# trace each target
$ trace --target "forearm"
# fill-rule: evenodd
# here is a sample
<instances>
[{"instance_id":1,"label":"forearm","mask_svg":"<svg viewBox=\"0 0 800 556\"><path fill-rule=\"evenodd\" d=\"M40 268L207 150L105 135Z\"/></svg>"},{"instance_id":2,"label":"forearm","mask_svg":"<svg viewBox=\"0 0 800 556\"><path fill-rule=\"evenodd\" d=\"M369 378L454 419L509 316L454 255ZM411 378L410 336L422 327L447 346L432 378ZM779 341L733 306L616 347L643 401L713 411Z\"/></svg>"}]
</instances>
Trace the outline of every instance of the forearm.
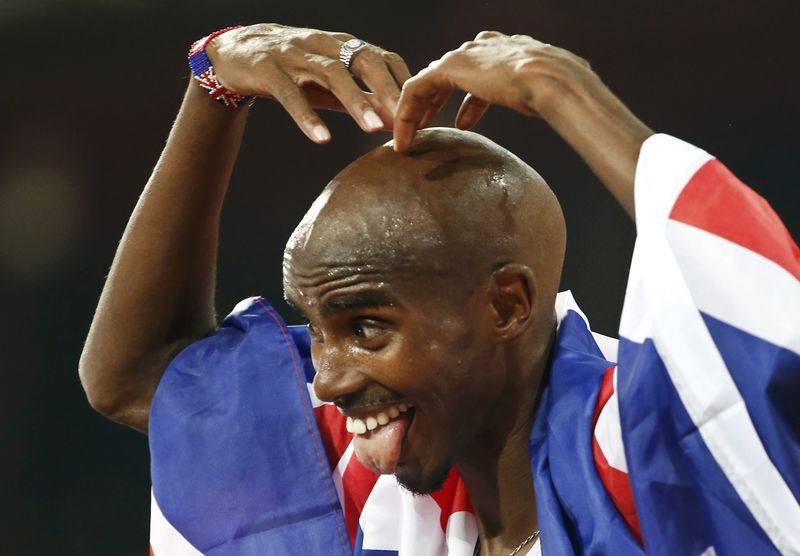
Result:
<instances>
[{"instance_id":1,"label":"forearm","mask_svg":"<svg viewBox=\"0 0 800 556\"><path fill-rule=\"evenodd\" d=\"M94 317L80 363L81 378L92 404L109 417L142 430L146 429L150 399L168 361L185 345L215 328L214 291L219 217L225 193L241 140L248 108L244 107L234 110L218 105L196 85L191 83L163 153L132 214L117 251Z\"/></svg>"},{"instance_id":2,"label":"forearm","mask_svg":"<svg viewBox=\"0 0 800 556\"><path fill-rule=\"evenodd\" d=\"M579 154L632 218L634 218L634 178L641 145L653 132L634 115L602 82L595 74L581 75L582 79L564 80L558 84L552 100L540 105L539 113L564 140Z\"/></svg>"}]
</instances>

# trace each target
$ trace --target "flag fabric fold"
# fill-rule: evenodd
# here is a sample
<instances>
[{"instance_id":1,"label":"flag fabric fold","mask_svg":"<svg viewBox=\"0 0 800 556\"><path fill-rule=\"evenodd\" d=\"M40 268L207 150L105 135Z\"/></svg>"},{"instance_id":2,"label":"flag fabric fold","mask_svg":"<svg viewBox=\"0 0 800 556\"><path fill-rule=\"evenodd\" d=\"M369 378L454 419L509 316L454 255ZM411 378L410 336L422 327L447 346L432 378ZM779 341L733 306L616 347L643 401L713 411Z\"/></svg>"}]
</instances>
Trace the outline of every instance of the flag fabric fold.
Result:
<instances>
[{"instance_id":1,"label":"flag fabric fold","mask_svg":"<svg viewBox=\"0 0 800 556\"><path fill-rule=\"evenodd\" d=\"M252 300L233 312L215 334L186 348L168 368L153 399L150 423L151 470L154 499L165 521L200 553L212 555L315 554L351 554L344 519L307 392L305 367L291 334L272 308L260 300Z\"/></svg>"}]
</instances>

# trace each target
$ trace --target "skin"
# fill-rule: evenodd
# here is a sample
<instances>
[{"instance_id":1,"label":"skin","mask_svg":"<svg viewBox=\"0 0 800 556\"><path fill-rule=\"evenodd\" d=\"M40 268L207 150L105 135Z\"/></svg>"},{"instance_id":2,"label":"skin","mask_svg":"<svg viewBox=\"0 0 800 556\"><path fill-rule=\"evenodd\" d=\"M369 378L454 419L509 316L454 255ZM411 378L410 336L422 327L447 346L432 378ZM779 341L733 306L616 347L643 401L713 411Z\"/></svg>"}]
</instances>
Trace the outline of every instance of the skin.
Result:
<instances>
[{"instance_id":1,"label":"skin","mask_svg":"<svg viewBox=\"0 0 800 556\"><path fill-rule=\"evenodd\" d=\"M455 124L470 129L494 103L543 120L577 151L629 213L634 216L633 181L640 145L652 132L619 101L580 57L527 36L484 32L411 78L401 58L372 46L355 56L352 71L371 91L361 91L336 58L346 34L262 24L222 34L207 49L222 84L234 92L271 98L281 103L311 140L326 144L332 137L314 108L345 109L365 132L393 129L395 142L366 155L335 178L291 237L284 262L286 295L311 320L317 394L350 412L403 399L415 403L415 416L403 447L398 476L413 489L426 492L439 484L445 470L455 464L465 481L477 516L483 554L505 555L536 528L536 510L527 441L548 355L554 332L553 302L563 255L563 222L555 199L535 173L505 151L475 136L442 131L417 133L435 116L448 96L459 89L467 93ZM169 361L185 346L215 329L214 290L219 215L249 109L231 110L218 105L192 83L189 88L166 147L127 226L106 283L80 361L80 376L91 404L107 417L146 432L152 394Z\"/></svg>"},{"instance_id":2,"label":"skin","mask_svg":"<svg viewBox=\"0 0 800 556\"><path fill-rule=\"evenodd\" d=\"M384 145L349 166L331 182L293 234L284 253L285 296L309 319L312 336L312 356L317 372L315 387L318 398L336 403L346 414L355 415L399 401L414 403L416 416L405 442L397 477L414 493L437 491L453 464L485 483L499 484L503 479L496 470L516 454L527 457L527 444L538 387L542 379L555 327L554 304L565 247L565 228L558 201L539 175L518 158L482 137L455 130L426 130L410 151L401 155Z\"/></svg>"}]
</instances>

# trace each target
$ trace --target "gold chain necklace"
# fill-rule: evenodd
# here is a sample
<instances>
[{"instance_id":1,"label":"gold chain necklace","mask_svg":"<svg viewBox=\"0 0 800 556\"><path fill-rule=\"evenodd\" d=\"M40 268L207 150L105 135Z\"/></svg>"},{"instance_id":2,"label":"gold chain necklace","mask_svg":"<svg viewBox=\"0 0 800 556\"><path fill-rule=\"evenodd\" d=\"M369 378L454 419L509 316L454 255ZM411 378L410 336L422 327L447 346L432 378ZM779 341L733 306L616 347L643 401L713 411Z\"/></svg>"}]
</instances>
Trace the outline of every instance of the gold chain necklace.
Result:
<instances>
[{"instance_id":1,"label":"gold chain necklace","mask_svg":"<svg viewBox=\"0 0 800 556\"><path fill-rule=\"evenodd\" d=\"M536 530L519 544L519 545L510 552L508 556L514 556L525 546L538 538L540 534L540 530ZM479 556L481 549L480 537L478 537L473 554L473 556Z\"/></svg>"}]
</instances>

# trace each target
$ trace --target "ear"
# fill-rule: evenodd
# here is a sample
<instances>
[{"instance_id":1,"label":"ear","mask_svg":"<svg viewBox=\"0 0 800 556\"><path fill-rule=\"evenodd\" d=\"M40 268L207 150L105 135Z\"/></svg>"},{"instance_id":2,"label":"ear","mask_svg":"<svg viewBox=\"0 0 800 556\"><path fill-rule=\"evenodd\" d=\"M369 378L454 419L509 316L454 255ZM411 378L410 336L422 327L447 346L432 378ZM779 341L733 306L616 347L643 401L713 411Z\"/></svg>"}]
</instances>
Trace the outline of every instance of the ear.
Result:
<instances>
[{"instance_id":1,"label":"ear","mask_svg":"<svg viewBox=\"0 0 800 556\"><path fill-rule=\"evenodd\" d=\"M518 337L526 330L531 321L536 293L536 289L534 273L528 266L516 263L510 263L501 267L492 274L490 283L491 303L494 320L494 331L497 341L502 343Z\"/></svg>"}]
</instances>

